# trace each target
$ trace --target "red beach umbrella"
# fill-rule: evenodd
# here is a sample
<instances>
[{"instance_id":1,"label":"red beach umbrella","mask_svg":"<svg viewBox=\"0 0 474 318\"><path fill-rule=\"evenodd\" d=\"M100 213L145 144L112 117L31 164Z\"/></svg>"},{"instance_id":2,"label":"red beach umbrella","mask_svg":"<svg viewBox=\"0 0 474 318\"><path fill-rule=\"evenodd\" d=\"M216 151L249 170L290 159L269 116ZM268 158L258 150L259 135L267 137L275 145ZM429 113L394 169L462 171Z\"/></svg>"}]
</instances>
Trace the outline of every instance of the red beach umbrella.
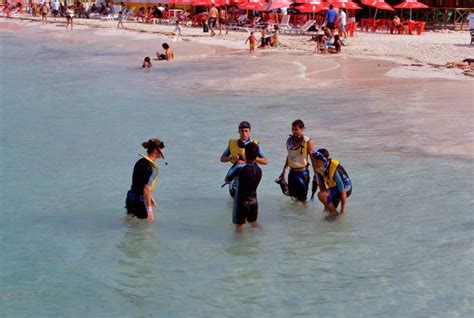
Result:
<instances>
[{"instance_id":1,"label":"red beach umbrella","mask_svg":"<svg viewBox=\"0 0 474 318\"><path fill-rule=\"evenodd\" d=\"M410 9L410 19L411 21L412 13L412 9L420 9L429 8L428 6L415 0L405 0L405 2L403 2L395 6L394 7L394 8L405 9Z\"/></svg>"},{"instance_id":2,"label":"red beach umbrella","mask_svg":"<svg viewBox=\"0 0 474 318\"><path fill-rule=\"evenodd\" d=\"M377 9L383 10L394 11L394 9L388 4L383 0L361 0L361 4L369 6L374 7Z\"/></svg>"},{"instance_id":3,"label":"red beach umbrella","mask_svg":"<svg viewBox=\"0 0 474 318\"><path fill-rule=\"evenodd\" d=\"M190 0L191 4L191 6L210 6L214 3L210 0Z\"/></svg>"},{"instance_id":4,"label":"red beach umbrella","mask_svg":"<svg viewBox=\"0 0 474 318\"><path fill-rule=\"evenodd\" d=\"M332 3L335 9L336 8L340 8L352 10L363 9L353 2L349 0L337 0Z\"/></svg>"},{"instance_id":5,"label":"red beach umbrella","mask_svg":"<svg viewBox=\"0 0 474 318\"><path fill-rule=\"evenodd\" d=\"M328 9L328 5L327 3L315 2L314 1L312 2L306 3L300 6L296 7L297 10L301 12L308 13L316 13Z\"/></svg>"},{"instance_id":6,"label":"red beach umbrella","mask_svg":"<svg viewBox=\"0 0 474 318\"><path fill-rule=\"evenodd\" d=\"M261 11L262 9L266 4L266 3L259 1L245 1L243 2L237 4L237 5L239 9L246 10L252 10Z\"/></svg>"},{"instance_id":7,"label":"red beach umbrella","mask_svg":"<svg viewBox=\"0 0 474 318\"><path fill-rule=\"evenodd\" d=\"M274 0L271 2L266 4L263 9L262 11L270 11L278 9L285 7L289 7L293 2L289 0Z\"/></svg>"}]
</instances>

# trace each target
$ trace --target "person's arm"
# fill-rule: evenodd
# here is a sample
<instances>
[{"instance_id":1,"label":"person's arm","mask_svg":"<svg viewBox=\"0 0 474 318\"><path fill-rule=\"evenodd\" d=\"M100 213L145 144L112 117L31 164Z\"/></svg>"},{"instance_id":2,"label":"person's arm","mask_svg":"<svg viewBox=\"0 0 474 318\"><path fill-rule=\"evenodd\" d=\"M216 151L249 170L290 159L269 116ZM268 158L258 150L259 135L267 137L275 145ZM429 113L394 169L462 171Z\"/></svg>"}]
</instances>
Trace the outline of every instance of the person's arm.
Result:
<instances>
[{"instance_id":1,"label":"person's arm","mask_svg":"<svg viewBox=\"0 0 474 318\"><path fill-rule=\"evenodd\" d=\"M286 157L285 163L283 169L283 170L280 176L282 178L286 177L285 176L286 169L287 169L289 165L288 161L288 157Z\"/></svg>"},{"instance_id":2,"label":"person's arm","mask_svg":"<svg viewBox=\"0 0 474 318\"><path fill-rule=\"evenodd\" d=\"M319 174L318 176L317 174L317 178L320 192L326 190L326 185L324 181Z\"/></svg>"},{"instance_id":3,"label":"person's arm","mask_svg":"<svg viewBox=\"0 0 474 318\"><path fill-rule=\"evenodd\" d=\"M317 174L316 167L314 159L312 155L312 154L314 151L314 144L312 140L310 138L307 143L307 147L308 155L310 156L310 160L312 164L314 174L314 178Z\"/></svg>"},{"instance_id":4,"label":"person's arm","mask_svg":"<svg viewBox=\"0 0 474 318\"><path fill-rule=\"evenodd\" d=\"M236 165L229 170L225 178L224 183L227 184L231 182L237 177L240 172L240 171L244 165L245 164L239 164L241 165Z\"/></svg>"},{"instance_id":5,"label":"person's arm","mask_svg":"<svg viewBox=\"0 0 474 318\"><path fill-rule=\"evenodd\" d=\"M268 163L268 159L265 154L265 153L261 147L260 145L259 147L259 153L256 159L256 161L258 164L267 165Z\"/></svg>"},{"instance_id":6,"label":"person's arm","mask_svg":"<svg viewBox=\"0 0 474 318\"><path fill-rule=\"evenodd\" d=\"M147 212L148 217L147 218L149 222L153 222L154 218L154 214L153 210L154 204L154 200L152 197L150 184L146 184L144 187L143 191L145 200L145 204L147 211Z\"/></svg>"},{"instance_id":7,"label":"person's arm","mask_svg":"<svg viewBox=\"0 0 474 318\"><path fill-rule=\"evenodd\" d=\"M340 213L344 213L345 212L345 208L347 196L347 194L345 190L345 187L340 174L337 170L334 175L334 181L336 182L337 188L340 194L341 202L341 209Z\"/></svg>"},{"instance_id":8,"label":"person's arm","mask_svg":"<svg viewBox=\"0 0 474 318\"><path fill-rule=\"evenodd\" d=\"M239 160L239 156L237 155L230 155L230 151L229 147L227 147L222 155L221 154L220 162L226 163L227 162L235 163Z\"/></svg>"}]
</instances>

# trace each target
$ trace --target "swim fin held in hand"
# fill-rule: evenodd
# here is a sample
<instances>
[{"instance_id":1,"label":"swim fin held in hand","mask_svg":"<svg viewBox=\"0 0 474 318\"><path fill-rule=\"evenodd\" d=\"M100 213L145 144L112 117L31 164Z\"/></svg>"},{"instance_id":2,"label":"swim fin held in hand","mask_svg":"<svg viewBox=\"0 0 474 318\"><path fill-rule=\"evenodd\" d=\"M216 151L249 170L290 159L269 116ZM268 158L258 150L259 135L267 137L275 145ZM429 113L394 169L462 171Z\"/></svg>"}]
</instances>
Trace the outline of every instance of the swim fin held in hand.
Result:
<instances>
[{"instance_id":1,"label":"swim fin held in hand","mask_svg":"<svg viewBox=\"0 0 474 318\"><path fill-rule=\"evenodd\" d=\"M318 186L318 182L315 180L313 180L312 183L312 192L310 200L310 202L314 202L314 196L317 190Z\"/></svg>"},{"instance_id":2,"label":"swim fin held in hand","mask_svg":"<svg viewBox=\"0 0 474 318\"><path fill-rule=\"evenodd\" d=\"M284 178L280 176L279 178L275 180L276 183L280 185L282 193L287 196L289 196L289 190L288 185Z\"/></svg>"}]
</instances>

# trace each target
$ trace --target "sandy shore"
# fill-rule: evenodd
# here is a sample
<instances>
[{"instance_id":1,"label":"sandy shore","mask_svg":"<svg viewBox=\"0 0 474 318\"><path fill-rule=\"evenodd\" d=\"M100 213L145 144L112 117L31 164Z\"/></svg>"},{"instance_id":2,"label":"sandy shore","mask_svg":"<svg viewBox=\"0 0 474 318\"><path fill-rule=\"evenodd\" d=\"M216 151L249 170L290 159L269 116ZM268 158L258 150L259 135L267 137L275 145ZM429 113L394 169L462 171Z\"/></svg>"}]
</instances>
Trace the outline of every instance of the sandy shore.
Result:
<instances>
[{"instance_id":1,"label":"sandy shore","mask_svg":"<svg viewBox=\"0 0 474 318\"><path fill-rule=\"evenodd\" d=\"M469 31L454 31L433 32L429 31L420 36L398 35L376 33L358 32L356 36L348 39L341 55L337 56L324 57L328 60L339 60L343 57L366 58L381 61L386 61L399 64L397 68L393 63L386 71L386 75L401 78L438 78L464 80L470 77L464 75L463 70L437 67L451 61L456 61L474 57L473 47L469 45L470 39ZM74 19L75 31L85 27L101 29L101 35L118 36L129 36L141 39L151 39L159 35L167 37L176 42L196 42L213 46L213 52L225 53L225 49L217 49L221 47L246 54L247 47L244 43L248 36L248 32L242 31L231 31L226 35L217 35L211 38L208 33L203 33L201 29L183 26L183 33L180 37L173 35L174 25L150 24L131 22L125 22L125 30L116 30L117 21L104 21L96 19ZM278 49L272 49L258 50L257 56L299 54L304 59L314 55L314 42L309 41L310 35L301 36L281 34L279 38L281 44ZM65 18L50 18L49 25L42 25L36 17L25 16L20 18L10 19L1 18L0 21L7 22L16 21L23 24L34 24L41 28L57 28L65 25ZM181 58L203 57L210 53L209 51L192 49L193 54L181 54ZM318 70L310 70L305 73L310 74Z\"/></svg>"}]
</instances>

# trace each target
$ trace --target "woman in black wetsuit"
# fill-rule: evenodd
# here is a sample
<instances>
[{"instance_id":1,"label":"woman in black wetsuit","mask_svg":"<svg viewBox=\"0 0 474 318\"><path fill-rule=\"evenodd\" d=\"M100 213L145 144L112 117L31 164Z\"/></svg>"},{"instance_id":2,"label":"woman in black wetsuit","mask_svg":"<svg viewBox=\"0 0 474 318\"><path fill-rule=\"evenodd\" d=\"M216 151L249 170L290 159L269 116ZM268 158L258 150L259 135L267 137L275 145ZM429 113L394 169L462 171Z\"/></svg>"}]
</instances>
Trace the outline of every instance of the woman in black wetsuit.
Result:
<instances>
[{"instance_id":1,"label":"woman in black wetsuit","mask_svg":"<svg viewBox=\"0 0 474 318\"><path fill-rule=\"evenodd\" d=\"M164 143L158 139L150 139L150 140L143 142L142 145L147 151L147 155L139 154L142 158L137 161L134 167L131 188L127 193L126 204L127 214L135 216L140 219L147 219L151 223L154 219L154 214L153 209L156 205L156 202L153 197L152 194L157 182L159 172L159 168L156 162L158 158L164 158Z\"/></svg>"}]
</instances>

